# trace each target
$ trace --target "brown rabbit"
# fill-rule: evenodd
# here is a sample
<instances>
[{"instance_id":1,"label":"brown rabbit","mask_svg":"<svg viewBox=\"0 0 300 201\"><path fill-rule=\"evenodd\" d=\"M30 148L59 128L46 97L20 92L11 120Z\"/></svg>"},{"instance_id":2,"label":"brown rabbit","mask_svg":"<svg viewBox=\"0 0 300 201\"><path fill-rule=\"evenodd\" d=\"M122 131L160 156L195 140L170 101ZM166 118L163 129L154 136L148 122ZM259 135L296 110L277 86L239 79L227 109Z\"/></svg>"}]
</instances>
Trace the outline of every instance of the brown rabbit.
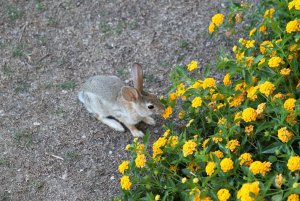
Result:
<instances>
[{"instance_id":1,"label":"brown rabbit","mask_svg":"<svg viewBox=\"0 0 300 201\"><path fill-rule=\"evenodd\" d=\"M81 89L78 95L79 99L85 106L89 112L94 114L98 120L118 131L125 131L124 127L119 122L123 123L131 132L134 137L143 137L145 134L134 126L141 121L151 125L155 125L155 120L150 116L153 114L162 114L164 107L160 100L155 95L148 93L143 90L143 72L141 66L136 63L132 66L132 71L134 87L126 86L124 84L117 76L104 76L106 75L95 76L88 79ZM116 119L109 118L111 117Z\"/></svg>"}]
</instances>

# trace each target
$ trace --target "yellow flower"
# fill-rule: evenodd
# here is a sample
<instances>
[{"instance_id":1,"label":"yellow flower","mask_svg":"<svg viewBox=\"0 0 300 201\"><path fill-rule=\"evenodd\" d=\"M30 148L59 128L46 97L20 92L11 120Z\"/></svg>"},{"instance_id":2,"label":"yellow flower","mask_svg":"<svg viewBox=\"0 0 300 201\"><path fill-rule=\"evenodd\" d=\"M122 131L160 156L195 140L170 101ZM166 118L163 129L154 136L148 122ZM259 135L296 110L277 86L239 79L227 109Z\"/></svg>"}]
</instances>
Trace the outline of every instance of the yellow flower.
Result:
<instances>
[{"instance_id":1,"label":"yellow flower","mask_svg":"<svg viewBox=\"0 0 300 201\"><path fill-rule=\"evenodd\" d=\"M259 186L259 182L257 181L256 181L252 183L247 183L243 184L241 188L238 192L237 194L237 198L241 200L239 201L255 201L255 200L258 195L260 190Z\"/></svg>"},{"instance_id":2,"label":"yellow flower","mask_svg":"<svg viewBox=\"0 0 300 201\"><path fill-rule=\"evenodd\" d=\"M275 9L273 8L266 10L264 16L264 18L272 18L273 16L274 11L275 13Z\"/></svg>"},{"instance_id":3,"label":"yellow flower","mask_svg":"<svg viewBox=\"0 0 300 201\"><path fill-rule=\"evenodd\" d=\"M120 180L121 188L125 190L130 190L132 184L130 180L129 176L123 176Z\"/></svg>"},{"instance_id":4,"label":"yellow flower","mask_svg":"<svg viewBox=\"0 0 300 201\"><path fill-rule=\"evenodd\" d=\"M295 50L299 50L299 48L297 48L297 44L294 44L289 47L289 51L293 52L293 51L295 51ZM296 48L297 48L297 49Z\"/></svg>"},{"instance_id":5,"label":"yellow flower","mask_svg":"<svg viewBox=\"0 0 300 201\"><path fill-rule=\"evenodd\" d=\"M288 169L292 172L299 170L300 170L300 157L298 156L291 156L288 161L287 165Z\"/></svg>"},{"instance_id":6,"label":"yellow flower","mask_svg":"<svg viewBox=\"0 0 300 201\"><path fill-rule=\"evenodd\" d=\"M239 52L241 53L236 53L236 59L237 61L241 61L244 57L244 52Z\"/></svg>"},{"instance_id":7,"label":"yellow flower","mask_svg":"<svg viewBox=\"0 0 300 201\"><path fill-rule=\"evenodd\" d=\"M203 149L205 149L207 144L210 140L210 138L208 138L204 140L202 146Z\"/></svg>"},{"instance_id":8,"label":"yellow flower","mask_svg":"<svg viewBox=\"0 0 300 201\"><path fill-rule=\"evenodd\" d=\"M238 47L235 45L234 45L232 49L233 52L236 53Z\"/></svg>"},{"instance_id":9,"label":"yellow flower","mask_svg":"<svg viewBox=\"0 0 300 201\"><path fill-rule=\"evenodd\" d=\"M286 127L284 127L278 130L278 137L282 142L287 143L289 140L293 138L294 134L292 132L288 131Z\"/></svg>"},{"instance_id":10,"label":"yellow flower","mask_svg":"<svg viewBox=\"0 0 300 201\"><path fill-rule=\"evenodd\" d=\"M245 88L247 84L245 83L247 82L242 82L240 83L235 86L235 90L238 91L245 92Z\"/></svg>"},{"instance_id":11,"label":"yellow flower","mask_svg":"<svg viewBox=\"0 0 300 201\"><path fill-rule=\"evenodd\" d=\"M175 93L171 93L169 96L169 101L171 101L176 100L177 96L177 94Z\"/></svg>"},{"instance_id":12,"label":"yellow flower","mask_svg":"<svg viewBox=\"0 0 300 201\"><path fill-rule=\"evenodd\" d=\"M222 142L224 140L220 137L213 137L212 139L215 143Z\"/></svg>"},{"instance_id":13,"label":"yellow flower","mask_svg":"<svg viewBox=\"0 0 300 201\"><path fill-rule=\"evenodd\" d=\"M184 178L182 178L181 182L184 183L188 180L187 179L185 176Z\"/></svg>"},{"instance_id":14,"label":"yellow flower","mask_svg":"<svg viewBox=\"0 0 300 201\"><path fill-rule=\"evenodd\" d=\"M217 196L219 200L220 201L226 201L230 198L231 194L230 194L229 190L225 189L221 189L217 192Z\"/></svg>"},{"instance_id":15,"label":"yellow flower","mask_svg":"<svg viewBox=\"0 0 300 201\"><path fill-rule=\"evenodd\" d=\"M299 195L295 194L292 194L288 196L287 201L299 201Z\"/></svg>"},{"instance_id":16,"label":"yellow flower","mask_svg":"<svg viewBox=\"0 0 300 201\"><path fill-rule=\"evenodd\" d=\"M164 137L159 137L157 141L153 143L152 148L153 152L153 156L151 157L155 158L159 155L160 155L164 152L161 149L161 147L165 146L167 142L167 139Z\"/></svg>"},{"instance_id":17,"label":"yellow flower","mask_svg":"<svg viewBox=\"0 0 300 201\"><path fill-rule=\"evenodd\" d=\"M254 108L249 107L249 108L244 109L242 113L242 118L245 122L249 122L254 121L256 120L257 116L256 110L252 109Z\"/></svg>"},{"instance_id":18,"label":"yellow flower","mask_svg":"<svg viewBox=\"0 0 300 201\"><path fill-rule=\"evenodd\" d=\"M286 122L293 126L294 125L297 123L297 117L295 113L293 112L292 112L286 117L285 121L286 119Z\"/></svg>"},{"instance_id":19,"label":"yellow flower","mask_svg":"<svg viewBox=\"0 0 300 201\"><path fill-rule=\"evenodd\" d=\"M198 61L192 60L187 66L189 71L191 71L195 70L198 66Z\"/></svg>"},{"instance_id":20,"label":"yellow flower","mask_svg":"<svg viewBox=\"0 0 300 201\"><path fill-rule=\"evenodd\" d=\"M265 63L266 59L264 58L262 58L258 64L258 66L260 66Z\"/></svg>"},{"instance_id":21,"label":"yellow flower","mask_svg":"<svg viewBox=\"0 0 300 201\"><path fill-rule=\"evenodd\" d=\"M266 103L262 103L258 105L256 110L257 116L258 119L262 119L264 115L263 114L264 111L266 107Z\"/></svg>"},{"instance_id":22,"label":"yellow flower","mask_svg":"<svg viewBox=\"0 0 300 201\"><path fill-rule=\"evenodd\" d=\"M215 79L213 78L206 78L203 82L203 88L206 89L206 88L215 87Z\"/></svg>"},{"instance_id":23,"label":"yellow flower","mask_svg":"<svg viewBox=\"0 0 300 201\"><path fill-rule=\"evenodd\" d=\"M210 176L213 174L216 167L216 164L213 162L208 162L205 169L207 175Z\"/></svg>"},{"instance_id":24,"label":"yellow flower","mask_svg":"<svg viewBox=\"0 0 300 201\"><path fill-rule=\"evenodd\" d=\"M178 136L170 136L169 140L167 141L169 142L171 147L175 147L178 143Z\"/></svg>"},{"instance_id":25,"label":"yellow flower","mask_svg":"<svg viewBox=\"0 0 300 201\"><path fill-rule=\"evenodd\" d=\"M220 165L221 168L224 173L225 171L225 173L233 169L234 168L234 164L232 160L229 158L225 158L221 160Z\"/></svg>"},{"instance_id":26,"label":"yellow flower","mask_svg":"<svg viewBox=\"0 0 300 201\"><path fill-rule=\"evenodd\" d=\"M127 144L125 148L126 152L127 151L130 149L131 145L129 144Z\"/></svg>"},{"instance_id":27,"label":"yellow flower","mask_svg":"<svg viewBox=\"0 0 300 201\"><path fill-rule=\"evenodd\" d=\"M260 45L260 51L262 54L266 53L267 50L272 50L274 46L273 46L272 42L267 40L268 41L263 41Z\"/></svg>"},{"instance_id":28,"label":"yellow flower","mask_svg":"<svg viewBox=\"0 0 300 201\"><path fill-rule=\"evenodd\" d=\"M202 80L198 80L194 82L195 83L188 88L191 88L196 89L202 87L203 81Z\"/></svg>"},{"instance_id":29,"label":"yellow flower","mask_svg":"<svg viewBox=\"0 0 300 201\"><path fill-rule=\"evenodd\" d=\"M210 23L209 28L208 26L209 33L213 33L214 32L216 27L214 23Z\"/></svg>"},{"instance_id":30,"label":"yellow flower","mask_svg":"<svg viewBox=\"0 0 300 201\"><path fill-rule=\"evenodd\" d=\"M263 25L259 27L259 31L265 34L266 36L267 34L267 27Z\"/></svg>"},{"instance_id":31,"label":"yellow flower","mask_svg":"<svg viewBox=\"0 0 300 201\"><path fill-rule=\"evenodd\" d=\"M246 57L246 67L248 67L248 68L252 66L254 62L254 57L250 56L252 57Z\"/></svg>"},{"instance_id":32,"label":"yellow flower","mask_svg":"<svg viewBox=\"0 0 300 201\"><path fill-rule=\"evenodd\" d=\"M269 61L268 63L269 67L274 68L279 67L282 62L283 62L281 58L279 57L272 57Z\"/></svg>"},{"instance_id":33,"label":"yellow flower","mask_svg":"<svg viewBox=\"0 0 300 201\"><path fill-rule=\"evenodd\" d=\"M125 160L127 161L123 161L119 166L118 169L121 174L124 174L125 170L129 169L129 161Z\"/></svg>"},{"instance_id":34,"label":"yellow flower","mask_svg":"<svg viewBox=\"0 0 300 201\"><path fill-rule=\"evenodd\" d=\"M211 98L212 101L221 100L225 99L224 98L224 95L223 95L219 93L215 93L217 94L213 94Z\"/></svg>"},{"instance_id":35,"label":"yellow flower","mask_svg":"<svg viewBox=\"0 0 300 201\"><path fill-rule=\"evenodd\" d=\"M211 152L216 155L216 157L220 159L224 157L223 151L222 153L220 150L218 150L214 152Z\"/></svg>"},{"instance_id":36,"label":"yellow flower","mask_svg":"<svg viewBox=\"0 0 300 201\"><path fill-rule=\"evenodd\" d=\"M295 1L293 0L292 1L288 3L288 6L289 10L290 10L295 7Z\"/></svg>"},{"instance_id":37,"label":"yellow flower","mask_svg":"<svg viewBox=\"0 0 300 201\"><path fill-rule=\"evenodd\" d=\"M208 196L205 197L200 200L201 201L214 201ZM194 201L195 201L195 200L194 199Z\"/></svg>"},{"instance_id":38,"label":"yellow flower","mask_svg":"<svg viewBox=\"0 0 300 201\"><path fill-rule=\"evenodd\" d=\"M300 20L294 20L289 22L288 22L286 26L286 32L289 33L300 31Z\"/></svg>"},{"instance_id":39,"label":"yellow flower","mask_svg":"<svg viewBox=\"0 0 300 201\"><path fill-rule=\"evenodd\" d=\"M175 92L177 96L180 96L184 94L186 90L185 87L186 86L182 83L180 84L176 87L176 92Z\"/></svg>"},{"instance_id":40,"label":"yellow flower","mask_svg":"<svg viewBox=\"0 0 300 201\"><path fill-rule=\"evenodd\" d=\"M276 174L275 181L275 185L277 188L281 188L281 187L283 183L283 178L282 174L278 174L277 176Z\"/></svg>"},{"instance_id":41,"label":"yellow flower","mask_svg":"<svg viewBox=\"0 0 300 201\"><path fill-rule=\"evenodd\" d=\"M257 29L255 28L254 28L249 32L249 36L253 36L255 33Z\"/></svg>"},{"instance_id":42,"label":"yellow flower","mask_svg":"<svg viewBox=\"0 0 300 201\"><path fill-rule=\"evenodd\" d=\"M224 15L220 13L216 14L212 17L212 22L217 26L219 26L223 23L224 19Z\"/></svg>"},{"instance_id":43,"label":"yellow flower","mask_svg":"<svg viewBox=\"0 0 300 201\"><path fill-rule=\"evenodd\" d=\"M255 41L256 40L247 40L246 44L245 45L246 48L248 49L252 47L254 47Z\"/></svg>"},{"instance_id":44,"label":"yellow flower","mask_svg":"<svg viewBox=\"0 0 300 201\"><path fill-rule=\"evenodd\" d=\"M242 112L240 111L235 114L234 121L242 119Z\"/></svg>"},{"instance_id":45,"label":"yellow flower","mask_svg":"<svg viewBox=\"0 0 300 201\"><path fill-rule=\"evenodd\" d=\"M153 144L153 146L161 148L162 147L166 145L167 141L168 140L164 137L159 137Z\"/></svg>"},{"instance_id":46,"label":"yellow flower","mask_svg":"<svg viewBox=\"0 0 300 201\"><path fill-rule=\"evenodd\" d=\"M136 167L141 168L145 167L146 162L146 158L144 154L138 154L135 160Z\"/></svg>"},{"instance_id":47,"label":"yellow flower","mask_svg":"<svg viewBox=\"0 0 300 201\"><path fill-rule=\"evenodd\" d=\"M155 197L155 201L159 201L160 199L160 195L157 194Z\"/></svg>"},{"instance_id":48,"label":"yellow flower","mask_svg":"<svg viewBox=\"0 0 300 201\"><path fill-rule=\"evenodd\" d=\"M284 68L280 70L280 74L286 76L290 75L291 69L287 68Z\"/></svg>"},{"instance_id":49,"label":"yellow flower","mask_svg":"<svg viewBox=\"0 0 300 201\"><path fill-rule=\"evenodd\" d=\"M164 111L162 115L164 119L165 119L169 118L172 113L173 113L172 108L171 106L168 106Z\"/></svg>"},{"instance_id":50,"label":"yellow flower","mask_svg":"<svg viewBox=\"0 0 300 201\"><path fill-rule=\"evenodd\" d=\"M244 96L242 93L240 94L235 95L233 99L230 103L230 105L229 103L230 107L239 107L244 100Z\"/></svg>"},{"instance_id":51,"label":"yellow flower","mask_svg":"<svg viewBox=\"0 0 300 201\"><path fill-rule=\"evenodd\" d=\"M223 80L224 86L227 86L231 84L232 82L230 78L230 74L228 73L224 76Z\"/></svg>"},{"instance_id":52,"label":"yellow flower","mask_svg":"<svg viewBox=\"0 0 300 201\"><path fill-rule=\"evenodd\" d=\"M194 151L196 151L197 144L193 141L192 140L188 140L183 146L183 153L184 157L185 157L189 155L193 154Z\"/></svg>"},{"instance_id":53,"label":"yellow flower","mask_svg":"<svg viewBox=\"0 0 300 201\"><path fill-rule=\"evenodd\" d=\"M250 126L246 126L245 129L246 134L249 135L253 133L254 126L252 125L248 125Z\"/></svg>"},{"instance_id":54,"label":"yellow flower","mask_svg":"<svg viewBox=\"0 0 300 201\"><path fill-rule=\"evenodd\" d=\"M217 105L217 109L215 110L218 110L225 106L226 106L226 102L225 104L221 103Z\"/></svg>"},{"instance_id":55,"label":"yellow flower","mask_svg":"<svg viewBox=\"0 0 300 201\"><path fill-rule=\"evenodd\" d=\"M163 136L166 137L168 137L170 134L171 130L169 129L168 129L164 132Z\"/></svg>"},{"instance_id":56,"label":"yellow flower","mask_svg":"<svg viewBox=\"0 0 300 201\"><path fill-rule=\"evenodd\" d=\"M294 98L291 98L287 99L284 103L284 108L288 111L293 111L295 109L295 105L296 101Z\"/></svg>"},{"instance_id":57,"label":"yellow flower","mask_svg":"<svg viewBox=\"0 0 300 201\"><path fill-rule=\"evenodd\" d=\"M233 152L236 148L237 147L241 146L240 145L240 144L238 140L230 140L226 145L226 146L229 150Z\"/></svg>"},{"instance_id":58,"label":"yellow flower","mask_svg":"<svg viewBox=\"0 0 300 201\"><path fill-rule=\"evenodd\" d=\"M198 183L199 181L199 179L198 178L194 178L193 181L193 183Z\"/></svg>"},{"instance_id":59,"label":"yellow flower","mask_svg":"<svg viewBox=\"0 0 300 201\"><path fill-rule=\"evenodd\" d=\"M194 201L200 201L200 192L199 188L196 187L192 189L191 190L189 193L191 195L198 195L196 196L195 196Z\"/></svg>"},{"instance_id":60,"label":"yellow flower","mask_svg":"<svg viewBox=\"0 0 300 201\"><path fill-rule=\"evenodd\" d=\"M241 166L245 164L245 165L249 167L253 161L252 159L252 155L249 153L244 153L242 154L241 154L239 158L240 162L240 164Z\"/></svg>"},{"instance_id":61,"label":"yellow flower","mask_svg":"<svg viewBox=\"0 0 300 201\"><path fill-rule=\"evenodd\" d=\"M259 88L258 86L251 86L251 87L247 89L247 98L248 98L252 101L256 100L257 99L257 95L256 95Z\"/></svg>"},{"instance_id":62,"label":"yellow flower","mask_svg":"<svg viewBox=\"0 0 300 201\"><path fill-rule=\"evenodd\" d=\"M197 108L201 106L202 105L202 101L201 97L195 97L192 101L192 107Z\"/></svg>"},{"instance_id":63,"label":"yellow flower","mask_svg":"<svg viewBox=\"0 0 300 201\"><path fill-rule=\"evenodd\" d=\"M250 170L254 175L261 174L264 176L266 175L266 173L270 171L271 167L271 163L270 162L266 162L256 161L252 163L251 164L249 168Z\"/></svg>"},{"instance_id":64,"label":"yellow flower","mask_svg":"<svg viewBox=\"0 0 300 201\"><path fill-rule=\"evenodd\" d=\"M144 144L138 143L137 142L136 151L137 154L142 154L144 152L145 148Z\"/></svg>"},{"instance_id":65,"label":"yellow flower","mask_svg":"<svg viewBox=\"0 0 300 201\"><path fill-rule=\"evenodd\" d=\"M226 119L223 117L220 119L219 119L217 124L220 125L224 125L226 123Z\"/></svg>"},{"instance_id":66,"label":"yellow flower","mask_svg":"<svg viewBox=\"0 0 300 201\"><path fill-rule=\"evenodd\" d=\"M278 99L282 99L280 100L284 99L285 95L281 93L278 93L273 96L273 100Z\"/></svg>"},{"instance_id":67,"label":"yellow flower","mask_svg":"<svg viewBox=\"0 0 300 201\"><path fill-rule=\"evenodd\" d=\"M273 92L276 88L275 85L268 81L264 82L263 84L259 85L259 91L264 94L264 95L268 97L269 95L273 93Z\"/></svg>"}]
</instances>

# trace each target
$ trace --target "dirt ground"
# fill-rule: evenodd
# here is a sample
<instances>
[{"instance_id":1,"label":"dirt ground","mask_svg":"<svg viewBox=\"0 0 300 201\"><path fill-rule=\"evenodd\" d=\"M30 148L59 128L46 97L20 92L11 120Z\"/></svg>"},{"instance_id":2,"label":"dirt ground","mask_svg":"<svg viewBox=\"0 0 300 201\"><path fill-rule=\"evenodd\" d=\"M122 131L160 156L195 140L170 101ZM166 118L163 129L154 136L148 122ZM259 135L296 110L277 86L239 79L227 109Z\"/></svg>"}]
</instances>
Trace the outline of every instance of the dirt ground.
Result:
<instances>
[{"instance_id":1,"label":"dirt ground","mask_svg":"<svg viewBox=\"0 0 300 201\"><path fill-rule=\"evenodd\" d=\"M185 64L193 59L198 60L201 66L211 62L215 55L217 42L210 38L207 29L211 16L222 8L221 0L103 0L58 0L54 1L32 0L0 0L0 196L0 200L27 201L53 201L68 200L72 201L109 200L119 193L119 175L117 168L121 161L130 157L124 150L127 144L132 142L133 138L129 132L119 133L100 123L86 111L77 99L77 93L82 83L91 76L98 74L113 74L122 78L125 82L130 84L129 69L134 62L142 63L145 73L145 88L160 95L165 95L170 84L169 72L177 64ZM162 117L156 117L159 123L153 127L141 125L145 129L149 129L154 140L162 134Z\"/></svg>"}]
</instances>

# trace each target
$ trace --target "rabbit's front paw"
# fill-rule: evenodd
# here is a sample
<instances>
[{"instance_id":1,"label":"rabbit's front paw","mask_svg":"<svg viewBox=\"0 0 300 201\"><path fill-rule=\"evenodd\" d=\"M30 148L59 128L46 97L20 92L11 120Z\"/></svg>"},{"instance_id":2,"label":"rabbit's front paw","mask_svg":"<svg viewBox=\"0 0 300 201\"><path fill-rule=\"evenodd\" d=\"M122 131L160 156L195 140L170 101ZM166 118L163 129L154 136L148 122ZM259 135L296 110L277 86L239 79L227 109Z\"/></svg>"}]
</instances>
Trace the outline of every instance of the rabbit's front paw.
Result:
<instances>
[{"instance_id":1,"label":"rabbit's front paw","mask_svg":"<svg viewBox=\"0 0 300 201\"><path fill-rule=\"evenodd\" d=\"M155 125L156 123L156 121L151 117L145 117L143 120L144 122L150 125Z\"/></svg>"},{"instance_id":2,"label":"rabbit's front paw","mask_svg":"<svg viewBox=\"0 0 300 201\"><path fill-rule=\"evenodd\" d=\"M136 130L134 131L132 131L132 135L135 137L137 137L141 138L145 135L144 134L142 131Z\"/></svg>"}]
</instances>

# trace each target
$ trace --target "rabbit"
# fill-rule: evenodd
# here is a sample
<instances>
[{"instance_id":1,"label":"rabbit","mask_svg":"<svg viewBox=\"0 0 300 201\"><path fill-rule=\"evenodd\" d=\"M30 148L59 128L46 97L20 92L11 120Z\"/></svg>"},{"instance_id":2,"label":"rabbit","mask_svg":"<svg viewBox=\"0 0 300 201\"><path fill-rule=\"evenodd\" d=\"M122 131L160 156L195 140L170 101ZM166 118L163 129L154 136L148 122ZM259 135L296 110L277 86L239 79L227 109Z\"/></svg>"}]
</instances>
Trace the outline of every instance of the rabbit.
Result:
<instances>
[{"instance_id":1,"label":"rabbit","mask_svg":"<svg viewBox=\"0 0 300 201\"><path fill-rule=\"evenodd\" d=\"M83 85L78 94L78 98L84 105L89 112L95 115L95 117L103 123L118 131L124 132L125 130L122 124L124 124L130 131L134 137L143 137L144 133L135 127L136 124L142 121L150 125L155 125L155 120L150 116L153 114L162 114L164 110L164 106L156 96L143 90L143 73L141 65L136 62L132 67L133 87L127 86L116 76L100 75L89 78Z\"/></svg>"}]
</instances>

